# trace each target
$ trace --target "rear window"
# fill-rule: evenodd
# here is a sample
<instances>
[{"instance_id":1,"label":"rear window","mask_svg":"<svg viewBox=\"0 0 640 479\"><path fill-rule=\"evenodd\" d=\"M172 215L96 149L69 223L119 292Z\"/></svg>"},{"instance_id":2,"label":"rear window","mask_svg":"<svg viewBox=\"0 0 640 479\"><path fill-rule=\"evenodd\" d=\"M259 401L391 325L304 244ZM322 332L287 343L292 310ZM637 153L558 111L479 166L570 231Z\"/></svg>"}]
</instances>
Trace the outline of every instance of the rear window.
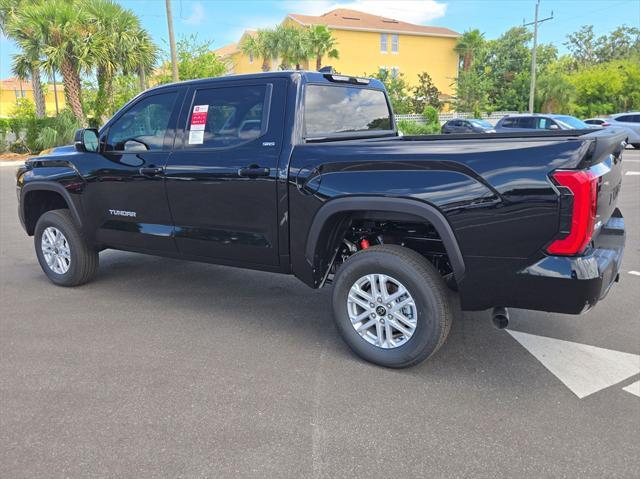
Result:
<instances>
[{"instance_id":1,"label":"rear window","mask_svg":"<svg viewBox=\"0 0 640 479\"><path fill-rule=\"evenodd\" d=\"M305 90L304 109L304 124L306 137L316 137L342 133L388 131L392 131L392 122L389 108L383 91L370 89L340 86L307 85Z\"/></svg>"},{"instance_id":2,"label":"rear window","mask_svg":"<svg viewBox=\"0 0 640 479\"><path fill-rule=\"evenodd\" d=\"M640 122L640 115L624 115L626 116L621 116L616 118L617 121L622 122Z\"/></svg>"}]
</instances>

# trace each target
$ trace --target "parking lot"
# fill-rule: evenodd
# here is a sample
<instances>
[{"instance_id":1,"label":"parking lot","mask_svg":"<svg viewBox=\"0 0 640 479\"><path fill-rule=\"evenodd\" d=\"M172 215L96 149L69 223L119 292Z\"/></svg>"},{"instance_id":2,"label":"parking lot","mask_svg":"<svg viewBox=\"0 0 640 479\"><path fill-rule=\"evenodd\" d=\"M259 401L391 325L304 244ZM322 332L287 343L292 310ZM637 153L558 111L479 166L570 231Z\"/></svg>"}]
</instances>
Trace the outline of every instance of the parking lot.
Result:
<instances>
[{"instance_id":1,"label":"parking lot","mask_svg":"<svg viewBox=\"0 0 640 479\"><path fill-rule=\"evenodd\" d=\"M17 221L13 166L0 167L0 477L462 477L640 477L640 356L640 332L640 150L625 151L623 188L618 200L627 224L627 247L619 282L604 302L582 317L511 309L509 330L494 329L488 312L467 313L454 324L447 343L432 359L406 371L384 369L359 360L339 338L330 316L330 288L314 291L292 277L113 251L102 252L99 276L89 285L70 289L53 286L39 269L32 243Z\"/></svg>"}]
</instances>

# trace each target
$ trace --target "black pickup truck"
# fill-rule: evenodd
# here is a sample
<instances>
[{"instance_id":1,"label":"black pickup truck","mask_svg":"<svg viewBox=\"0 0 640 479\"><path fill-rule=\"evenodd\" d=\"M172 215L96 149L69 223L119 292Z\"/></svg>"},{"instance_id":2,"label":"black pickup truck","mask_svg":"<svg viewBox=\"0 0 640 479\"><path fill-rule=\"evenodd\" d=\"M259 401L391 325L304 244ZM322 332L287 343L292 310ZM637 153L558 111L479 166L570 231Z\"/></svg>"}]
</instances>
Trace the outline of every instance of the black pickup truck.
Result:
<instances>
[{"instance_id":1,"label":"black pickup truck","mask_svg":"<svg viewBox=\"0 0 640 479\"><path fill-rule=\"evenodd\" d=\"M617 279L625 241L624 219L615 204L621 185L621 167L624 133L613 129L470 135L399 136L384 86L376 80L315 72L277 72L190 81L157 87L140 94L119 111L103 128L79 130L75 144L29 160L17 173L19 216L28 235L33 235L39 264L53 283L65 286L83 285L97 273L99 251L109 248L292 274L314 289L333 284L333 314L337 328L350 347L365 359L389 367L407 367L428 358L443 344L456 311L493 309L502 320L508 307L577 314L594 307Z\"/></svg>"}]
</instances>

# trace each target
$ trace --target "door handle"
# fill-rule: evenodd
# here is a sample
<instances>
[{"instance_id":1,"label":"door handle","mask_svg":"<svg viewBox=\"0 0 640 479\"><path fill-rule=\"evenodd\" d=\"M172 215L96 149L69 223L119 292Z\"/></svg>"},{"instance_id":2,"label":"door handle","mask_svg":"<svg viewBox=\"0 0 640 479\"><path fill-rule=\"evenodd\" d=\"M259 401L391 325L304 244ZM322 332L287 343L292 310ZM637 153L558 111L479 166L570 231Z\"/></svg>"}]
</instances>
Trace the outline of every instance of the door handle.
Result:
<instances>
[{"instance_id":1,"label":"door handle","mask_svg":"<svg viewBox=\"0 0 640 479\"><path fill-rule=\"evenodd\" d=\"M139 173L144 176L155 176L162 173L164 168L160 167L142 167L139 169Z\"/></svg>"},{"instance_id":2,"label":"door handle","mask_svg":"<svg viewBox=\"0 0 640 479\"><path fill-rule=\"evenodd\" d=\"M270 172L270 168L262 167L257 166L259 165L249 165L251 166L240 168L238 171L238 175L242 177L250 177L269 176Z\"/></svg>"}]
</instances>

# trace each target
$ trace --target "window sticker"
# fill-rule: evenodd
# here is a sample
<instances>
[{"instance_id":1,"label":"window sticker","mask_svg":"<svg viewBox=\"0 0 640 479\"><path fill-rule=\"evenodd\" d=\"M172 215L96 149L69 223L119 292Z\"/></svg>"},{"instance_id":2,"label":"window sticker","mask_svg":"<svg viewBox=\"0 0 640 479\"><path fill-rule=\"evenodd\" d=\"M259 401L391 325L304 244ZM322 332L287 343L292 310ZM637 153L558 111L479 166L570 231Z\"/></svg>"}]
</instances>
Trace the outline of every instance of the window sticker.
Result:
<instances>
[{"instance_id":1,"label":"window sticker","mask_svg":"<svg viewBox=\"0 0 640 479\"><path fill-rule=\"evenodd\" d=\"M204 131L201 130L199 131L190 130L189 133L188 144L203 144L204 138Z\"/></svg>"},{"instance_id":2,"label":"window sticker","mask_svg":"<svg viewBox=\"0 0 640 479\"><path fill-rule=\"evenodd\" d=\"M190 131L204 131L206 123L209 104L205 105L195 105L192 113L191 120L191 124Z\"/></svg>"}]
</instances>

